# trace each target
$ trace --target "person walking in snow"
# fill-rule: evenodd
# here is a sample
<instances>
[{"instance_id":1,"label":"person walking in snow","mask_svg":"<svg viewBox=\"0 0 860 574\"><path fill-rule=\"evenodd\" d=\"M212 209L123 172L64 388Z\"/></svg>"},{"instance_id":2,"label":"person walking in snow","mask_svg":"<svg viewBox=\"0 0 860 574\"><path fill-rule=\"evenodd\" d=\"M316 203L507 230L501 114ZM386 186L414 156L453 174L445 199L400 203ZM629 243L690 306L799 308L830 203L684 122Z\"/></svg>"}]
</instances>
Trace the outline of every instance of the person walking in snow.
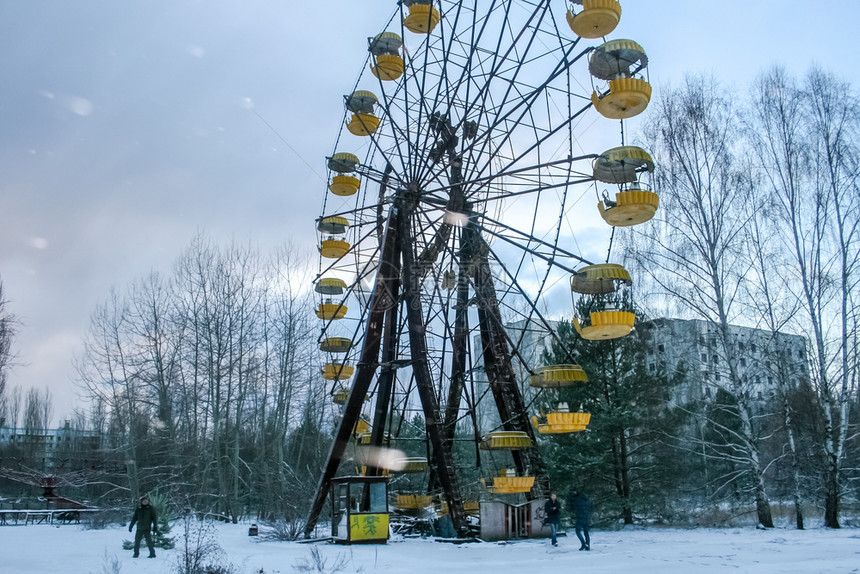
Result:
<instances>
[{"instance_id":1,"label":"person walking in snow","mask_svg":"<svg viewBox=\"0 0 860 574\"><path fill-rule=\"evenodd\" d=\"M552 492L550 498L546 502L544 508L545 517L544 524L548 524L550 526L552 542L552 546L557 546L557 534L560 518L560 502L557 498L556 493Z\"/></svg>"},{"instance_id":2,"label":"person walking in snow","mask_svg":"<svg viewBox=\"0 0 860 574\"><path fill-rule=\"evenodd\" d=\"M590 551L590 538L589 531L592 508L592 504L587 494L578 490L572 490L569 502L570 509L574 512L575 518L575 528L576 534L581 543L580 551Z\"/></svg>"},{"instance_id":3,"label":"person walking in snow","mask_svg":"<svg viewBox=\"0 0 860 574\"><path fill-rule=\"evenodd\" d=\"M156 510L151 505L147 496L143 496L140 501L140 506L135 510L129 526L129 532L131 532L133 527L137 524L134 541L133 553L133 557L138 558L141 540L144 537L149 551L149 558L156 558L151 532L158 533Z\"/></svg>"}]
</instances>

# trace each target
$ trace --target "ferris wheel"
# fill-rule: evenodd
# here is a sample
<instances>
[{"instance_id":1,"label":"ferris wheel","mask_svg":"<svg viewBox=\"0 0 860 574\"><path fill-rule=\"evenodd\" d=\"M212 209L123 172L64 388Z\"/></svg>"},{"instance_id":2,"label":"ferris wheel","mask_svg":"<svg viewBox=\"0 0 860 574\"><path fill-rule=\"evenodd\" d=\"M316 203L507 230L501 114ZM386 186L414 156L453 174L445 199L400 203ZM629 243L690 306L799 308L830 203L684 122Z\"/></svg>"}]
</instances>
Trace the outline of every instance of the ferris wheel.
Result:
<instances>
[{"instance_id":1,"label":"ferris wheel","mask_svg":"<svg viewBox=\"0 0 860 574\"><path fill-rule=\"evenodd\" d=\"M583 0L566 6L547 0L498 0L490 2L443 0L401 0L384 30L368 38L366 63L353 89L344 96L344 123L328 162L329 176L318 225L321 268L314 287L320 298L315 311L321 322L320 349L327 357L321 371L342 414L305 530L313 530L333 479L353 448L395 445L417 412L424 423L419 440L426 452L391 465L367 461L355 471L371 476L398 472L412 475L396 503L405 509L421 507L438 495L458 532L466 532L468 518L482 492L498 496L539 497L549 484L536 444L537 435L584 431L591 416L561 407L551 413L531 413L534 395L588 380L570 353L570 364L543 366L539 342L557 336L546 299L566 290L588 300L590 312L574 321L582 337L597 340L619 337L631 331L636 318L622 307L622 293L632 283L629 274L617 264L588 262L578 251L574 216L588 211L613 226L637 225L653 217L659 202L644 180L655 165L645 150L624 144L601 153L584 150L580 138L586 125L633 117L644 110L651 96L645 51L633 40L603 40L618 24L622 10L617 0ZM596 182L618 187L617 193L598 195L598 208L583 199L598 191ZM462 480L465 467L473 469L474 480ZM455 444L461 434L468 448Z\"/></svg>"}]
</instances>

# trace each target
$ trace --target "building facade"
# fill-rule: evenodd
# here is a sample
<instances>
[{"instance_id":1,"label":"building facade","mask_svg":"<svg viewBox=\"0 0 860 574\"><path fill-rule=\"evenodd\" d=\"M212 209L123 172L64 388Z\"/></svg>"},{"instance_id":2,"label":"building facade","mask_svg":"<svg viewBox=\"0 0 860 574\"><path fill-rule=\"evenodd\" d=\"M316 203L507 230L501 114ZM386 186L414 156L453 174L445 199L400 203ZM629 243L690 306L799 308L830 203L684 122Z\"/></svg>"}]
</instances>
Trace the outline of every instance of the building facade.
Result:
<instances>
[{"instance_id":1,"label":"building facade","mask_svg":"<svg viewBox=\"0 0 860 574\"><path fill-rule=\"evenodd\" d=\"M720 387L735 393L730 371L733 366L739 378L740 389L751 404L765 404L781 389L793 388L809 382L809 372L806 337L734 325L729 325L729 348L724 344L717 324L701 320L659 318L636 326L649 332L646 360L649 371L661 370L669 375L679 375L679 384L674 387L670 401L671 406L710 400Z\"/></svg>"},{"instance_id":2,"label":"building facade","mask_svg":"<svg viewBox=\"0 0 860 574\"><path fill-rule=\"evenodd\" d=\"M46 472L86 468L98 458L97 454L101 446L101 438L96 431L81 430L73 427L67 420L62 427L54 429L17 428L0 425L0 457L6 467L17 461L30 466L36 466L40 470Z\"/></svg>"}]
</instances>

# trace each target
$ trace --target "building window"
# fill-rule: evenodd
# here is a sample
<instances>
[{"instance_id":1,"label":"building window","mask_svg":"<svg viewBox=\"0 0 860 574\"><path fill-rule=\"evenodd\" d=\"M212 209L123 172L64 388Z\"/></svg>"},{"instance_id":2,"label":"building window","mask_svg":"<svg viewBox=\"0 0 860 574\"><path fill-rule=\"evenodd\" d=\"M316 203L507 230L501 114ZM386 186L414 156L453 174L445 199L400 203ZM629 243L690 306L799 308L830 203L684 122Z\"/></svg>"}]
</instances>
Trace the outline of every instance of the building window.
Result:
<instances>
[{"instance_id":1,"label":"building window","mask_svg":"<svg viewBox=\"0 0 860 574\"><path fill-rule=\"evenodd\" d=\"M703 362L707 362L707 355L704 353L702 353L701 356L701 361Z\"/></svg>"},{"instance_id":2,"label":"building window","mask_svg":"<svg viewBox=\"0 0 860 574\"><path fill-rule=\"evenodd\" d=\"M715 365L719 363L719 359L717 355L713 355L713 362Z\"/></svg>"},{"instance_id":3,"label":"building window","mask_svg":"<svg viewBox=\"0 0 860 574\"><path fill-rule=\"evenodd\" d=\"M665 348L663 344L659 344L661 345L658 345L658 351L662 353L665 352Z\"/></svg>"},{"instance_id":4,"label":"building window","mask_svg":"<svg viewBox=\"0 0 860 574\"><path fill-rule=\"evenodd\" d=\"M740 361L740 366L745 367L746 367L746 362L745 358L741 358Z\"/></svg>"},{"instance_id":5,"label":"building window","mask_svg":"<svg viewBox=\"0 0 860 574\"><path fill-rule=\"evenodd\" d=\"M751 353L755 354L757 351L756 345L753 343L751 343L750 346Z\"/></svg>"},{"instance_id":6,"label":"building window","mask_svg":"<svg viewBox=\"0 0 860 574\"><path fill-rule=\"evenodd\" d=\"M718 371L716 374L715 372L715 379L716 381L720 381L721 379L721 375Z\"/></svg>"}]
</instances>

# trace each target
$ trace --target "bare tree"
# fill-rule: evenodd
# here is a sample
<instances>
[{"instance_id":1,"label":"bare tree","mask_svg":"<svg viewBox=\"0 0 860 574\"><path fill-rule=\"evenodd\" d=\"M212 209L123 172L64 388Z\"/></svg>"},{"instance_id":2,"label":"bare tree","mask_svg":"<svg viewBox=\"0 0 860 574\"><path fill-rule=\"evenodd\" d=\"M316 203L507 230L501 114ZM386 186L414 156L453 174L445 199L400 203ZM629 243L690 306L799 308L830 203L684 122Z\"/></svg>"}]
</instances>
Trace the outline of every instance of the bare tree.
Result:
<instances>
[{"instance_id":1,"label":"bare tree","mask_svg":"<svg viewBox=\"0 0 860 574\"><path fill-rule=\"evenodd\" d=\"M95 401L94 422L118 439L115 445L127 462L127 476L132 492L167 483L189 494L200 508L237 519L245 509L263 502L276 513L296 504L295 487L304 485L292 459L310 460L303 450L313 453L314 445L299 443L295 458L286 446L292 431L312 420L321 420L325 411L319 396L318 350L312 317L311 278L305 255L288 246L268 262L254 249L234 243L222 248L201 235L194 239L166 278L154 273L136 282L121 296L116 290L96 312L78 364L79 377Z\"/></svg>"},{"instance_id":2,"label":"bare tree","mask_svg":"<svg viewBox=\"0 0 860 574\"><path fill-rule=\"evenodd\" d=\"M851 392L856 390L857 366L856 358L858 317L858 266L860 262L860 153L858 149L858 130L860 126L860 109L856 95L847 84L817 69L811 70L803 84L798 84L777 68L760 77L754 93L751 120L755 151L778 215L779 233L789 264L784 275L785 285L804 309L803 318L796 323L799 330L811 333L812 375L821 403L824 439L821 445L824 457L825 526L839 528L840 481L850 418Z\"/></svg>"},{"instance_id":3,"label":"bare tree","mask_svg":"<svg viewBox=\"0 0 860 574\"><path fill-rule=\"evenodd\" d=\"M48 388L44 388L41 392L36 388L30 388L26 395L24 409L24 428L26 433L31 434L41 434L50 424L50 419L53 413L53 405L51 392Z\"/></svg>"},{"instance_id":4,"label":"bare tree","mask_svg":"<svg viewBox=\"0 0 860 574\"><path fill-rule=\"evenodd\" d=\"M747 286L750 291L744 301L750 310L750 316L761 319L759 328L767 331L770 335L764 349L770 379L776 383L772 388L776 391L782 411L781 422L790 461L792 490L797 529L804 529L802 474L797 432L795 428L792 398L798 390L802 390L808 387L808 370L790 356L791 350L782 344L782 335L796 317L799 310L798 301L785 289L780 271L783 265L783 258L780 252L779 237L767 231L772 227L773 213L769 203L764 201L762 206L752 212L747 243L750 260L755 263L748 276Z\"/></svg>"},{"instance_id":5,"label":"bare tree","mask_svg":"<svg viewBox=\"0 0 860 574\"><path fill-rule=\"evenodd\" d=\"M129 296L128 330L135 343L134 362L137 375L146 390L146 395L155 407L157 434L169 444L175 439L175 424L173 412L173 389L177 376L180 345L183 334L172 315L174 293L159 274L152 273L144 279L134 283Z\"/></svg>"},{"instance_id":6,"label":"bare tree","mask_svg":"<svg viewBox=\"0 0 860 574\"><path fill-rule=\"evenodd\" d=\"M265 374L259 409L259 436L264 440L260 447L269 467L265 472L264 488L268 505L273 510L279 507L284 513L291 501L287 485L294 483L286 463L287 431L295 422L295 405L301 401L300 390L319 375L310 371L307 366L316 364L315 349L311 343L314 339L315 325L310 312L314 302L307 287L311 282L311 274L307 265L308 259L292 245L285 245L277 250L270 261L263 319L264 366Z\"/></svg>"},{"instance_id":7,"label":"bare tree","mask_svg":"<svg viewBox=\"0 0 860 574\"><path fill-rule=\"evenodd\" d=\"M750 480L759 522L768 528L773 525L770 507L763 476L765 467L760 455L759 437L749 399L747 384L739 369L738 345L730 325L737 320L741 310L737 303L750 264L745 257L742 243L752 200L747 172L738 159L738 121L731 96L720 89L714 81L699 77L688 77L680 88L666 90L646 130L658 167L656 186L661 196L663 218L654 225L647 226L635 243L634 255L662 295L671 299L684 314L695 316L715 325L715 357L719 358L727 376L724 381L714 377L711 382L732 399L733 407L722 412L736 420L737 426L720 424L719 431L730 436L734 444L721 455L737 463L740 470L728 476L733 482L746 475Z\"/></svg>"},{"instance_id":8,"label":"bare tree","mask_svg":"<svg viewBox=\"0 0 860 574\"><path fill-rule=\"evenodd\" d=\"M22 391L19 386L14 386L6 390L6 408L5 412L6 420L6 425L11 428L18 428L23 401Z\"/></svg>"},{"instance_id":9,"label":"bare tree","mask_svg":"<svg viewBox=\"0 0 860 574\"><path fill-rule=\"evenodd\" d=\"M0 420L8 418L8 406L7 387L8 371L12 364L14 357L12 347L17 319L8 309L9 304L4 289L2 278L0 278Z\"/></svg>"},{"instance_id":10,"label":"bare tree","mask_svg":"<svg viewBox=\"0 0 860 574\"><path fill-rule=\"evenodd\" d=\"M79 381L92 396L108 405L112 421L110 430L119 435L119 449L123 452L131 500L136 500L140 494L140 481L137 452L140 430L139 420L145 407L143 400L140 381L136 375L133 361L134 345L129 339L128 326L128 306L116 290L112 289L108 298L92 315L89 329L84 342L84 350L76 359L76 369Z\"/></svg>"}]
</instances>

